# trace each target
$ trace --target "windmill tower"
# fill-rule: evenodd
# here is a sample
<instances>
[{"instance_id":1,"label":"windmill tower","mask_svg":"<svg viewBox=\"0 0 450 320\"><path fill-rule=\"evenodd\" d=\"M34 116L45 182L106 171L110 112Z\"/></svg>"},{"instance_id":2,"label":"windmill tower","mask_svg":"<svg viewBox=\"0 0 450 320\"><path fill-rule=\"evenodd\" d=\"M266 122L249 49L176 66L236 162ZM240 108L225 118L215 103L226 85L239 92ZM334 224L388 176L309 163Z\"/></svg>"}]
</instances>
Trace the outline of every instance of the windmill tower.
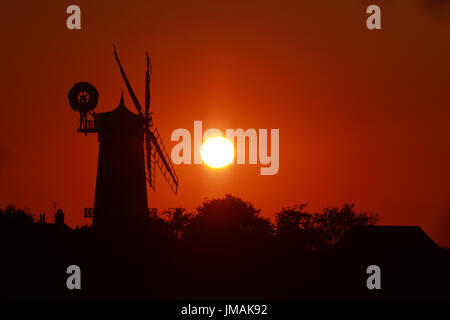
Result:
<instances>
[{"instance_id":1,"label":"windmill tower","mask_svg":"<svg viewBox=\"0 0 450 320\"><path fill-rule=\"evenodd\" d=\"M147 184L155 191L155 170L157 165L174 193L177 194L178 184L178 178L174 170L172 162L164 146L158 130L153 124L150 108L150 82L152 67L148 54L145 87L145 104L143 109L130 84L114 47L114 54L122 76L138 114L133 113L125 106L122 93L118 108L108 112L96 114L94 110L97 104L99 95L95 87L86 82L80 82L74 85L68 95L71 108L80 113L80 125L78 132L98 134L99 150L93 219L93 227L104 228L111 228L115 226L132 225L138 224L148 216Z\"/></svg>"}]
</instances>

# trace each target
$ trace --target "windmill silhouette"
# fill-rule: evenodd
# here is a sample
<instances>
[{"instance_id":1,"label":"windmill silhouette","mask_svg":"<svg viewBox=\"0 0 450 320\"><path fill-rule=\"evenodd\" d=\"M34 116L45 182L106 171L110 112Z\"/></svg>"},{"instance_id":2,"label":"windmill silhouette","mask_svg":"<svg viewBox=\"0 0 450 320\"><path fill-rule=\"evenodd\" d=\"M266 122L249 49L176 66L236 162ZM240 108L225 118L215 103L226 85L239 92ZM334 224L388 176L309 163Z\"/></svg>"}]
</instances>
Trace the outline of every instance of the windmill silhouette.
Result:
<instances>
[{"instance_id":1,"label":"windmill silhouette","mask_svg":"<svg viewBox=\"0 0 450 320\"><path fill-rule=\"evenodd\" d=\"M151 101L150 90L150 83L152 67L148 53L146 51L146 60L147 64L145 86L145 104L143 109L130 84L114 47L114 55L119 67L122 76L138 114L134 114L125 106L122 93L118 107L112 111L96 114L94 110L98 102L99 95L94 86L86 82L80 82L74 85L69 92L68 97L71 108L80 113L80 126L77 132L90 133L98 133L99 147L99 152L93 218L93 225L100 228L107 227L122 226L126 224L138 224L148 215L147 188L147 181L151 189L155 190L155 169L158 167L172 190L176 195L178 188L178 179L171 160L164 145L158 130L153 124L152 114L149 110Z\"/></svg>"}]
</instances>

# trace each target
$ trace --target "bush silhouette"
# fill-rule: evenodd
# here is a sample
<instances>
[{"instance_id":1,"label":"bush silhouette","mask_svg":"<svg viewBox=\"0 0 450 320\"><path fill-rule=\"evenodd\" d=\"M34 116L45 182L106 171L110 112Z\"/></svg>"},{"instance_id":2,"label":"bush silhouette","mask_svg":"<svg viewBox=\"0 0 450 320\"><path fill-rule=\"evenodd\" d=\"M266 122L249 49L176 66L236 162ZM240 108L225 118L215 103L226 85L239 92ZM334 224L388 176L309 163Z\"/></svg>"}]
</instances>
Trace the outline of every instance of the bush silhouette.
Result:
<instances>
[{"instance_id":1,"label":"bush silhouette","mask_svg":"<svg viewBox=\"0 0 450 320\"><path fill-rule=\"evenodd\" d=\"M163 212L163 216L164 214L168 220L168 223L176 239L180 239L184 231L191 221L193 217L193 213L187 212L185 208L173 208Z\"/></svg>"},{"instance_id":2,"label":"bush silhouette","mask_svg":"<svg viewBox=\"0 0 450 320\"><path fill-rule=\"evenodd\" d=\"M312 249L323 249L333 245L343 237L345 233L354 227L366 225L374 225L379 220L377 214L362 212L356 212L353 204L344 204L342 208L334 207L323 209L322 213L310 213L304 210L308 204L302 204L292 207L283 208L281 212L277 213L275 217L276 223L276 235L278 239L294 243L302 244L305 248Z\"/></svg>"},{"instance_id":3,"label":"bush silhouette","mask_svg":"<svg viewBox=\"0 0 450 320\"><path fill-rule=\"evenodd\" d=\"M274 230L272 224L268 219L261 217L260 210L255 208L254 205L230 194L226 194L225 197L209 200L205 200L201 205L196 208L197 214L191 218L190 222L187 226L183 238L187 240L202 243L205 241L216 244L230 244L234 243L247 244L266 240L272 237Z\"/></svg>"},{"instance_id":4,"label":"bush silhouette","mask_svg":"<svg viewBox=\"0 0 450 320\"><path fill-rule=\"evenodd\" d=\"M13 227L18 226L29 225L33 224L34 220L33 215L21 209L17 209L13 204L8 204L4 210L0 209L0 226L4 226Z\"/></svg>"}]
</instances>

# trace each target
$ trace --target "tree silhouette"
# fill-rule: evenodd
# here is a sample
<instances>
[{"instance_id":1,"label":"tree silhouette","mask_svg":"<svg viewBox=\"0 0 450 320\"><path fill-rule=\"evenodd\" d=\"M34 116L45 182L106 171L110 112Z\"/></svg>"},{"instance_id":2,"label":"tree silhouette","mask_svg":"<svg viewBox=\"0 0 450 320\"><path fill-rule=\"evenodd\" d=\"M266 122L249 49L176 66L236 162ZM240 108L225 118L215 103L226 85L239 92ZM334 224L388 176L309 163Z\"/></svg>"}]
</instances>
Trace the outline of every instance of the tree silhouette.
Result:
<instances>
[{"instance_id":1,"label":"tree silhouette","mask_svg":"<svg viewBox=\"0 0 450 320\"><path fill-rule=\"evenodd\" d=\"M185 236L191 239L195 238L199 240L234 242L265 240L271 237L274 231L271 222L260 215L260 210L255 208L253 204L245 201L239 198L226 193L225 197L209 200L205 200L201 205L196 208L197 213L192 219L185 232Z\"/></svg>"},{"instance_id":2,"label":"tree silhouette","mask_svg":"<svg viewBox=\"0 0 450 320\"><path fill-rule=\"evenodd\" d=\"M342 208L334 207L323 209L322 213L316 213L312 214L304 210L307 204L300 204L300 205L285 208L275 216L276 224L276 234L278 239L302 245L309 249L322 249L336 243L347 231L356 226L371 225L375 224L379 220L377 214L362 212L355 212L353 204L344 204Z\"/></svg>"},{"instance_id":3,"label":"tree silhouette","mask_svg":"<svg viewBox=\"0 0 450 320\"><path fill-rule=\"evenodd\" d=\"M34 220L33 216L29 213L22 209L18 209L13 205L9 203L4 210L0 209L0 225L10 227L15 226L28 225L33 224Z\"/></svg>"},{"instance_id":4,"label":"tree silhouette","mask_svg":"<svg viewBox=\"0 0 450 320\"><path fill-rule=\"evenodd\" d=\"M380 220L376 213L360 212L356 212L354 208L354 204L344 204L342 208L332 207L323 209L323 214L315 214L315 220L317 224L317 227L325 233L327 237L328 244L334 244L341 239L344 234L355 226L374 225Z\"/></svg>"},{"instance_id":5,"label":"tree silhouette","mask_svg":"<svg viewBox=\"0 0 450 320\"><path fill-rule=\"evenodd\" d=\"M292 207L283 208L281 212L277 213L275 217L276 225L276 237L286 243L290 245L296 244L294 245L310 249L314 249L320 247L323 242L324 236L323 232L317 227L316 216L304 210L307 204L302 204Z\"/></svg>"},{"instance_id":6,"label":"tree silhouette","mask_svg":"<svg viewBox=\"0 0 450 320\"><path fill-rule=\"evenodd\" d=\"M169 224L175 235L176 239L180 239L182 234L190 222L193 217L193 214L189 212L186 212L186 209L177 207L178 208L172 208L163 212L163 213L167 218Z\"/></svg>"}]
</instances>

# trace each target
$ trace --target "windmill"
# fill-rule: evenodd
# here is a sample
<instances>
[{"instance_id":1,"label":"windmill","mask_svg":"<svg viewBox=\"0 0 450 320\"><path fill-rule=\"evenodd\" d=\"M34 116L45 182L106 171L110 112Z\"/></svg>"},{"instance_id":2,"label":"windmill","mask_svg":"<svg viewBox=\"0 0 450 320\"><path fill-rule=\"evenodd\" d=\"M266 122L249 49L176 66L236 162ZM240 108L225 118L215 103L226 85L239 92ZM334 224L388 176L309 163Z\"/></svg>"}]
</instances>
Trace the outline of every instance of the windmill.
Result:
<instances>
[{"instance_id":1,"label":"windmill","mask_svg":"<svg viewBox=\"0 0 450 320\"><path fill-rule=\"evenodd\" d=\"M80 82L74 85L68 95L71 108L80 113L80 126L78 130L86 135L90 133L98 133L99 151L93 220L94 226L103 226L122 225L127 222L132 223L138 223L148 214L147 193L147 182L151 189L155 191L155 172L157 166L175 195L178 189L178 179L171 160L161 138L159 131L154 125L150 108L151 99L150 90L150 85L152 66L148 53L146 53L145 103L143 109L135 94L121 64L115 46L114 55L126 86L138 114L133 113L125 106L122 93L118 108L111 111L97 114L93 111L97 104L99 95L94 86L86 82Z\"/></svg>"}]
</instances>

